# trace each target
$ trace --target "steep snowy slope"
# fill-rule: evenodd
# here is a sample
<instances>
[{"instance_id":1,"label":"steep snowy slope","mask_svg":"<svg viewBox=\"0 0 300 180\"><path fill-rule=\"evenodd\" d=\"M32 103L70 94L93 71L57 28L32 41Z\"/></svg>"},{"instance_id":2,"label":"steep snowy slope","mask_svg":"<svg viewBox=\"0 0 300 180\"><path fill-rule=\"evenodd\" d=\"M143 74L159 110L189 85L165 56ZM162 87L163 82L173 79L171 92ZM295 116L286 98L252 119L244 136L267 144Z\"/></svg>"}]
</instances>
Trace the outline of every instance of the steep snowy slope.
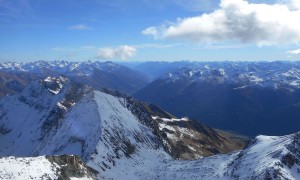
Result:
<instances>
[{"instance_id":1,"label":"steep snowy slope","mask_svg":"<svg viewBox=\"0 0 300 180\"><path fill-rule=\"evenodd\" d=\"M169 159L193 159L214 154L228 152L244 147L245 140L234 140L199 123L189 120L179 121L173 124L167 124L164 128L160 119L170 121L175 117L155 106L139 102L119 92L107 91L95 91L88 87L74 83L61 75L59 78L48 77L42 81L36 81L26 88L21 94L3 97L0 101L0 156L24 156L61 155L65 154L76 155L82 158L87 164L100 173L99 176L112 177L120 177L123 173L131 177L136 177L136 169L141 169L146 164L156 164ZM166 126L179 130L172 132ZM175 137L171 138L167 135L173 133ZM200 142L201 148L197 143Z\"/></svg>"},{"instance_id":2,"label":"steep snowy slope","mask_svg":"<svg viewBox=\"0 0 300 180\"><path fill-rule=\"evenodd\" d=\"M89 179L93 178L95 174L98 174L97 179L165 179L169 180L178 179L202 179L206 180L215 179L225 180L272 179L277 179L296 180L300 178L300 133L290 135L279 137L261 136L257 137L251 144L243 150L234 152L229 154L217 155L192 161L184 161L172 160L161 151L155 151L148 149L141 148L139 152L133 154L128 158L119 158L114 166L112 166L99 174L94 170L85 166L77 157L68 156L25 158L13 158L15 157L0 158L0 179L28 179L41 177L55 179L59 177L74 179L75 174L77 178ZM94 168L99 168L100 161L96 158L88 162L88 165ZM97 157L101 157L101 151Z\"/></svg>"},{"instance_id":3,"label":"steep snowy slope","mask_svg":"<svg viewBox=\"0 0 300 180\"><path fill-rule=\"evenodd\" d=\"M263 136L259 136L246 148L244 150L224 155L217 155L210 157L204 158L194 161L169 161L155 166L153 170L143 176L147 179L223 179L237 179L241 180L256 179L281 179L296 180L300 178L300 133L279 137ZM153 174L150 172L156 172Z\"/></svg>"},{"instance_id":4,"label":"steep snowy slope","mask_svg":"<svg viewBox=\"0 0 300 180\"><path fill-rule=\"evenodd\" d=\"M254 141L249 147L242 151L235 159L230 165L228 175L237 178L246 179L250 179L254 177L263 177L266 179L300 179L300 133L291 135L279 137L263 136L258 136Z\"/></svg>"},{"instance_id":5,"label":"steep snowy slope","mask_svg":"<svg viewBox=\"0 0 300 180\"><path fill-rule=\"evenodd\" d=\"M27 156L33 153L34 148L36 148L43 139L49 136L51 132L55 131L61 123L60 121L71 107L78 101L83 94L89 91L89 88L72 83L66 78L62 76L58 78L48 78L40 82L36 81L26 88L21 94L12 96L6 96L0 100L0 148L0 154L4 156L14 155L15 156Z\"/></svg>"},{"instance_id":6,"label":"steep snowy slope","mask_svg":"<svg viewBox=\"0 0 300 180\"><path fill-rule=\"evenodd\" d=\"M89 88L74 84L63 77L57 78L49 78L42 81L34 83L26 89L21 95L7 96L1 100L1 117L0 156L27 156L50 155L72 154L80 156L86 162L87 162L103 176L103 172L108 172L108 177L130 172L132 166L143 162L144 155L157 154L156 160L171 158L164 150L158 136L153 134L152 129L143 124L130 110L126 108L126 99L117 97L98 91L90 91ZM111 168L115 166L119 168Z\"/></svg>"},{"instance_id":7,"label":"steep snowy slope","mask_svg":"<svg viewBox=\"0 0 300 180\"><path fill-rule=\"evenodd\" d=\"M73 180L78 179L91 180L96 178L96 173L88 167L77 157L73 156L68 156L50 156L30 157L22 158L10 157L6 157L0 158L0 179L28 180L31 179L66 179Z\"/></svg>"},{"instance_id":8,"label":"steep snowy slope","mask_svg":"<svg viewBox=\"0 0 300 180\"><path fill-rule=\"evenodd\" d=\"M104 171L129 159L133 155L138 156L139 152L145 153L150 151L157 152L166 156L169 156L163 150L158 139L147 126L143 125L128 109L123 106L124 99L119 99L99 91L95 91L85 97L79 102L66 114L60 127L47 135L33 151L33 155L54 154L73 154L81 156L86 161L93 165L94 168L100 171Z\"/></svg>"}]
</instances>

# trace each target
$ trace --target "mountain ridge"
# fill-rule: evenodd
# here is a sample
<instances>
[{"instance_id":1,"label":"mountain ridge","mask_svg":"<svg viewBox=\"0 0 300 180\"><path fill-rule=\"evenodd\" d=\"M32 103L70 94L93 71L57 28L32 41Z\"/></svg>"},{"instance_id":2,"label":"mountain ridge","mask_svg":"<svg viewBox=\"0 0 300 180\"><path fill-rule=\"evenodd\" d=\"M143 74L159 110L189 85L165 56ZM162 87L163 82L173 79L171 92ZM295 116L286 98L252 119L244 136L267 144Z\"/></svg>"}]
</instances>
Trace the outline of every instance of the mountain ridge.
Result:
<instances>
[{"instance_id":1,"label":"mountain ridge","mask_svg":"<svg viewBox=\"0 0 300 180\"><path fill-rule=\"evenodd\" d=\"M154 81L133 95L137 99L146 102L156 104L177 116L183 117L186 116L202 121L212 127L232 131L254 137L259 134L276 135L282 135L292 133L298 130L298 107L294 105L300 102L299 96L300 88L300 70L298 62L201 62L166 74L160 78ZM285 123L285 117L289 117L289 123ZM269 128L269 124L273 124L274 130Z\"/></svg>"},{"instance_id":2,"label":"mountain ridge","mask_svg":"<svg viewBox=\"0 0 300 180\"><path fill-rule=\"evenodd\" d=\"M149 78L142 73L124 66L108 61L107 62L93 61L74 62L66 61L38 61L34 62L21 63L11 62L0 63L0 94L5 95L9 93L20 93L30 81L39 80L43 79L49 76L58 76L63 75L71 79L75 82L92 86L96 89L107 88L115 89L130 94L145 86L149 82Z\"/></svg>"},{"instance_id":3,"label":"mountain ridge","mask_svg":"<svg viewBox=\"0 0 300 180\"><path fill-rule=\"evenodd\" d=\"M83 177L91 179L125 179L176 179L180 178L195 179L242 179L266 177L278 177L292 179L297 179L300 174L300 155L299 151L300 141L299 133L280 137L259 136L255 140L242 150L233 151L229 148L240 149L232 145L243 142L230 139L230 135L214 130L188 118L177 118L156 106L140 102L120 92L106 89L100 91L94 90L90 87L75 83L63 76L55 78L50 76L43 80L34 82L24 90L21 94L6 96L0 100L0 125L1 129L0 143L1 147L0 152L0 164L15 164L15 171L8 166L0 171L0 177L15 177L23 173L25 177L49 177L54 179L59 176L72 179ZM42 163L40 174L33 174L29 170L37 168L35 163ZM57 165L58 171L53 171L53 160ZM259 169L251 168L263 162ZM75 176L74 171L83 173L79 176ZM78 156L74 162L72 154ZM241 143L238 147L244 147Z\"/></svg>"},{"instance_id":4,"label":"mountain ridge","mask_svg":"<svg viewBox=\"0 0 300 180\"><path fill-rule=\"evenodd\" d=\"M79 177L85 176L88 179L108 179L106 178L119 179L127 178L134 179L180 179L184 178L191 179L226 179L230 180L237 179L286 179L293 180L299 179L300 175L300 132L293 134L279 137L273 136L258 136L242 150L233 152L228 154L224 154L216 155L191 161L181 161L169 159L163 156L155 154L157 151L152 154L143 154L142 159L133 156L124 161L122 166L117 164L106 171L100 172L93 170L94 164L90 162L87 164L89 167L83 164L83 168L76 170L82 173ZM0 177L4 178L15 177L19 177L20 173L23 174L23 179L29 179L33 177L55 177L64 174L64 178L78 176L78 174L74 175L74 167L77 168L76 162L82 162L76 158L75 163L67 164L74 159L71 155L66 162L66 156L61 156L51 157L47 157L60 162L65 162L69 168L55 166L61 170L54 172L48 171L49 165L46 168L45 166L44 157L25 158L26 166L21 164L24 162L23 158L7 157L9 158L0 158L0 164L5 164L10 163L10 165L4 166L4 169L0 170ZM40 166L39 173L34 173L29 170L37 167L32 167L36 162L44 164L44 166ZM130 166L130 169L124 169L124 166ZM9 167L14 166L14 171ZM98 174L97 178L93 175ZM138 161L132 160L138 158Z\"/></svg>"},{"instance_id":5,"label":"mountain ridge","mask_svg":"<svg viewBox=\"0 0 300 180\"><path fill-rule=\"evenodd\" d=\"M106 89L99 91L73 82L64 76L56 78L48 77L41 81L35 81L20 94L3 97L0 101L0 125L1 129L0 144L0 156L12 156L25 157L29 156L58 155L66 154L79 156L89 166L101 173L110 172L107 176L111 176L111 169L116 166L120 166L121 170L114 173L128 172L126 164L131 163L138 165L146 154L153 154L160 161L164 159L194 159L219 153L223 153L242 148L246 140L232 140L226 135L206 127L200 123L194 122L198 128L190 126L193 121L186 119L174 119L175 117L155 106L139 102L132 98L119 92ZM198 140L204 142L201 146L197 144ZM189 142L186 146L183 141ZM222 146L217 144L225 142ZM175 144L183 144L178 146Z\"/></svg>"}]
</instances>

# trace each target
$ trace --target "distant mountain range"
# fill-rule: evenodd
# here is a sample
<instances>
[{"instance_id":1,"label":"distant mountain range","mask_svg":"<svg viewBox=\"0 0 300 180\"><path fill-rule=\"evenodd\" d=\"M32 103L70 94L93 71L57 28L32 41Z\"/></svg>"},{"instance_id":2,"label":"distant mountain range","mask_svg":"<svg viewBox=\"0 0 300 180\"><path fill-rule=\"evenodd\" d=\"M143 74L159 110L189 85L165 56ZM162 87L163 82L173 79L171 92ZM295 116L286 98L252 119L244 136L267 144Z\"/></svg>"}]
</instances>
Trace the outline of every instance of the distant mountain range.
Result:
<instances>
[{"instance_id":1,"label":"distant mountain range","mask_svg":"<svg viewBox=\"0 0 300 180\"><path fill-rule=\"evenodd\" d=\"M276 135L289 134L298 131L300 112L300 62L294 62L192 62L188 61L172 62L158 62L132 63L131 68L111 62L93 62L41 61L24 63L0 63L0 96L13 93L20 93L31 81L44 79L49 76L64 76L79 84L87 85L99 90L105 88L116 90L129 94L140 100L158 105L179 117L189 117L205 123L212 127L231 131L250 136L255 136L259 134Z\"/></svg>"},{"instance_id":2,"label":"distant mountain range","mask_svg":"<svg viewBox=\"0 0 300 180\"><path fill-rule=\"evenodd\" d=\"M135 64L137 63L120 63L137 71L139 71L145 74L152 80L154 80L160 77L161 76L174 71L181 68L195 64L193 63L195 62L187 61L183 61L169 62L161 61L157 62L153 62L149 61L151 62L146 62Z\"/></svg>"},{"instance_id":3,"label":"distant mountain range","mask_svg":"<svg viewBox=\"0 0 300 180\"><path fill-rule=\"evenodd\" d=\"M251 136L256 136L257 134L280 135L288 134L298 131L300 126L300 62L208 62L196 63L194 64L166 74L151 83L136 93L134 97L140 100L156 104L169 111L177 116L186 116L197 119L213 127L230 130Z\"/></svg>"},{"instance_id":4,"label":"distant mountain range","mask_svg":"<svg viewBox=\"0 0 300 180\"><path fill-rule=\"evenodd\" d=\"M138 101L121 92L105 88L101 90L77 80L67 73L61 73L65 75L43 77L39 80L33 80L42 76L33 77L24 83L24 87L19 89L20 93L11 94L0 98L0 179L300 179L300 133L283 136L259 136L249 142L248 138L221 130L213 129L197 121L187 117L179 118L155 105ZM162 80L161 90L165 88L165 84L177 85L158 95L164 98L174 96L174 90L179 87L186 89L195 86L207 93L213 95L220 90L236 91L249 90L243 93L268 91L259 97L264 98L271 92L281 92L290 96L297 102L295 93L298 92L297 79L293 78L299 73L296 69L277 71L273 71L271 83L264 84L262 80L249 83L232 83L225 68L220 69L200 65L181 69L171 74L167 74L154 82ZM279 111L284 115L291 113L286 119L293 123L295 112L288 111ZM182 106L186 98L174 105ZM240 112L241 108L252 107L248 106L236 106ZM34 75L47 73L40 73L30 70ZM89 76L89 71L84 71L84 76ZM293 76L286 79L280 76L288 77L287 73ZM23 69L16 72L29 73ZM268 126L273 129L275 122ZM15 72L6 68L5 72ZM271 104L267 98L267 108ZM234 101L244 100L237 97ZM196 72L195 68L204 70ZM109 71L109 66L103 71ZM191 90L187 95L193 95ZM275 100L274 106L279 106ZM203 95L201 101L205 99Z\"/></svg>"},{"instance_id":5,"label":"distant mountain range","mask_svg":"<svg viewBox=\"0 0 300 180\"><path fill-rule=\"evenodd\" d=\"M259 134L276 135L289 134L298 131L300 112L300 62L294 62L192 62L188 61L172 62L158 62L132 63L131 68L111 62L94 62L38 61L25 63L0 63L0 96L13 93L20 93L31 81L44 79L49 76L64 76L79 84L87 85L99 90L105 88L117 90L129 94L140 100L158 105L179 117L189 117L205 123L212 127L231 131L250 136L255 136Z\"/></svg>"},{"instance_id":6,"label":"distant mountain range","mask_svg":"<svg viewBox=\"0 0 300 180\"><path fill-rule=\"evenodd\" d=\"M82 62L54 61L38 61L34 62L22 63L8 62L4 63L0 63L0 96L11 93L21 92L26 86L30 82L34 80L39 80L47 77L48 76L56 76L63 75L69 78L78 83L86 84L98 89L104 88L108 88L118 90L130 94L140 89L149 83L149 78L142 73L118 64L111 62L94 62L90 61Z\"/></svg>"}]
</instances>

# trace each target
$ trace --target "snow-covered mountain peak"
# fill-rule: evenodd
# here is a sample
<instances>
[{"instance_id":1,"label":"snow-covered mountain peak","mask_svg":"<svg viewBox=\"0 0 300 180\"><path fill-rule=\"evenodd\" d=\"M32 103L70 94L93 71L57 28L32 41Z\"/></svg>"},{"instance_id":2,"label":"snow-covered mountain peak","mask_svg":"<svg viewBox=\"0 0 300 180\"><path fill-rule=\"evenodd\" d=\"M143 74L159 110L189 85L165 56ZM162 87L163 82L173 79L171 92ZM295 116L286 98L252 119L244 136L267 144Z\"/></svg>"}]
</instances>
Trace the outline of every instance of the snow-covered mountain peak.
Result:
<instances>
[{"instance_id":1,"label":"snow-covered mountain peak","mask_svg":"<svg viewBox=\"0 0 300 180\"><path fill-rule=\"evenodd\" d=\"M41 81L41 84L46 88L52 93L54 94L58 94L63 88L65 84L66 84L68 79L65 77L61 76L57 78L53 77L49 77L49 75L47 78Z\"/></svg>"},{"instance_id":2,"label":"snow-covered mountain peak","mask_svg":"<svg viewBox=\"0 0 300 180\"><path fill-rule=\"evenodd\" d=\"M187 118L176 118L156 106L139 102L121 93L107 90L97 91L81 85L76 84L62 77L55 78L49 77L40 82L38 81L33 83L19 95L7 96L0 101L0 156L32 156L36 158L23 159L8 158L0 159L0 164L10 163L15 165L17 171L21 171L19 165L23 166L32 160L32 169L45 173L35 165L41 162L48 175L54 178L58 176L52 168L63 170L64 165L72 163L71 159L62 165L55 162L58 166L53 165L53 157L36 157L34 156L71 154L80 156L87 165L99 173L97 178L131 179L199 179L243 179L259 177L267 172L278 172L276 166L280 164L279 171L283 176L291 179L299 177L299 134L280 137L273 137L259 136L255 141L242 151L237 151L230 154L217 155L206 158L200 158L205 156L228 152L243 146L240 141L233 141L236 137L230 134L215 130ZM53 95L42 82L64 84L59 93ZM5 177L11 173L6 167L4 172L0 172ZM24 168L24 177L28 175L29 170ZM75 167L81 167L86 173L88 169L81 165ZM198 159L191 161L180 161L183 159ZM43 105L44 109L35 105ZM22 101L22 95L27 101ZM14 171L13 176L19 173Z\"/></svg>"},{"instance_id":3,"label":"snow-covered mountain peak","mask_svg":"<svg viewBox=\"0 0 300 180\"><path fill-rule=\"evenodd\" d=\"M54 71L63 74L69 74L73 72L73 71L77 73L80 72L85 73L85 75L89 75L92 74L95 69L109 71L114 71L119 69L120 67L121 66L112 62L89 61L80 62L58 61L59 60L51 61L47 61L39 60L41 61L23 63L9 62L0 63L0 70L9 71L26 72L43 73L46 71Z\"/></svg>"},{"instance_id":4,"label":"snow-covered mountain peak","mask_svg":"<svg viewBox=\"0 0 300 180\"><path fill-rule=\"evenodd\" d=\"M184 79L189 81L208 82L218 83L223 83L228 77L224 68L209 68L208 65L200 66L201 65L196 65L194 66L190 66L179 69L179 70L162 77L162 79L166 79L169 83L170 81L175 82L179 80L183 80Z\"/></svg>"},{"instance_id":5,"label":"snow-covered mountain peak","mask_svg":"<svg viewBox=\"0 0 300 180\"><path fill-rule=\"evenodd\" d=\"M32 83L28 88L23 91L21 95L8 96L0 101L0 128L2 136L0 138L0 154L5 156L9 155L22 156L34 155L73 154L78 155L86 161L90 161L102 171L115 165L117 160L121 158L126 159L141 152L152 151L159 151L161 155L168 156L164 151L158 137L153 134L153 130L142 123L140 119L127 108L128 105L135 109L134 105L130 105L126 98L121 97L117 97L98 91L85 90L84 86L73 84L64 78L54 78L48 77L40 83L36 82ZM57 83L60 82L68 82L68 85L63 87L60 93L56 94L51 93L43 83ZM101 152L101 156L97 155Z\"/></svg>"},{"instance_id":6,"label":"snow-covered mountain peak","mask_svg":"<svg viewBox=\"0 0 300 180\"><path fill-rule=\"evenodd\" d=\"M266 179L296 179L300 178L300 148L299 150L300 141L299 143L300 133L279 137L271 136L259 136L246 148L238 154L236 159L231 163L229 169L228 174L233 177L243 179L259 178Z\"/></svg>"},{"instance_id":7,"label":"snow-covered mountain peak","mask_svg":"<svg viewBox=\"0 0 300 180\"><path fill-rule=\"evenodd\" d=\"M276 89L283 88L292 91L300 88L300 65L295 62L219 62L221 63L213 62L205 62L201 63L195 63L192 65L185 67L161 77L161 80L165 80L168 82L174 82L182 80L187 80L191 82L221 84L232 84L236 86L236 88L243 88L249 86L264 87Z\"/></svg>"},{"instance_id":8,"label":"snow-covered mountain peak","mask_svg":"<svg viewBox=\"0 0 300 180\"><path fill-rule=\"evenodd\" d=\"M182 159L193 159L221 152L227 152L244 146L233 141L226 136L200 124L186 118L177 119L168 113L155 106L139 102L121 93L107 90L97 91L81 85L75 84L62 77L56 78L48 77L41 82L34 82L19 95L7 96L0 101L0 138L0 156L31 156L71 154L79 156L90 166L108 178L127 173L133 173L136 178L136 169L143 167L145 157L150 164L171 160L173 158ZM52 93L47 85L52 83L56 84L65 83L59 93ZM203 144L198 146L196 142L203 141ZM216 144L223 142L223 147ZM172 127L171 131L166 127ZM183 141L189 144L181 144ZM152 120L152 116L157 118Z\"/></svg>"},{"instance_id":9,"label":"snow-covered mountain peak","mask_svg":"<svg viewBox=\"0 0 300 180\"><path fill-rule=\"evenodd\" d=\"M35 80L39 80L47 78L48 76L52 77L63 76L67 77L74 82L88 85L96 89L108 88L118 90L130 94L145 86L149 81L148 77L142 73L113 62L89 61L76 62L66 61L37 61L35 62L25 62L21 63L9 62L0 63L0 96L7 95L5 94L19 93L31 82ZM55 90L53 92L57 93Z\"/></svg>"}]
</instances>

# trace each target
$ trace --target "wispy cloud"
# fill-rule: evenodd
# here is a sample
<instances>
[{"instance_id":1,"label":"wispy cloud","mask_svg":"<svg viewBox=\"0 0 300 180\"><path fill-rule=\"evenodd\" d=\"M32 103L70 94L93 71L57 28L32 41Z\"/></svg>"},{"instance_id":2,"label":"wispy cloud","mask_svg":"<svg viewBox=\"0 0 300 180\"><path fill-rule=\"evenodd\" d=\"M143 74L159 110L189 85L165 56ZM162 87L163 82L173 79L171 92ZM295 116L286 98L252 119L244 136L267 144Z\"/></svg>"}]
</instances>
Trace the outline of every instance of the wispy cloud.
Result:
<instances>
[{"instance_id":1,"label":"wispy cloud","mask_svg":"<svg viewBox=\"0 0 300 180\"><path fill-rule=\"evenodd\" d=\"M153 36L154 39L159 39L162 35L162 31L164 31L164 28L162 27L155 27L151 26L153 27L149 27L143 30L142 33L144 35L148 35Z\"/></svg>"},{"instance_id":2,"label":"wispy cloud","mask_svg":"<svg viewBox=\"0 0 300 180\"><path fill-rule=\"evenodd\" d=\"M287 51L287 54L294 55L300 55L300 49L296 49L296 50Z\"/></svg>"},{"instance_id":3,"label":"wispy cloud","mask_svg":"<svg viewBox=\"0 0 300 180\"><path fill-rule=\"evenodd\" d=\"M128 59L132 57L136 54L137 50L137 47L135 46L124 45L117 47L114 48L110 47L105 47L101 48L91 45L84 45L86 46L77 47L73 47L67 46L69 47L64 47L58 46L50 49L61 55L65 56L70 55L74 55L87 54L91 56L91 58L95 58L105 60L124 60Z\"/></svg>"},{"instance_id":4,"label":"wispy cloud","mask_svg":"<svg viewBox=\"0 0 300 180\"><path fill-rule=\"evenodd\" d=\"M5 0L0 0L0 16L7 19L7 20L13 18L24 18L28 13L28 12L32 11L32 8L28 0L15 0L11 1Z\"/></svg>"},{"instance_id":5,"label":"wispy cloud","mask_svg":"<svg viewBox=\"0 0 300 180\"><path fill-rule=\"evenodd\" d=\"M90 27L84 24L79 24L75 25L68 27L68 29L73 30L90 30L93 28L91 27Z\"/></svg>"},{"instance_id":6,"label":"wispy cloud","mask_svg":"<svg viewBox=\"0 0 300 180\"><path fill-rule=\"evenodd\" d=\"M44 18L40 16L36 16L35 10L39 7L40 2L28 0L0 0L0 17L2 21L11 22L15 25L25 27L40 27L44 26L45 27L54 26L56 27L55 23L60 22L60 20L58 19L53 19L48 17Z\"/></svg>"},{"instance_id":7,"label":"wispy cloud","mask_svg":"<svg viewBox=\"0 0 300 180\"><path fill-rule=\"evenodd\" d=\"M53 48L52 49L52 50L62 52L70 51L74 51L76 50L68 47L55 47Z\"/></svg>"},{"instance_id":8,"label":"wispy cloud","mask_svg":"<svg viewBox=\"0 0 300 180\"><path fill-rule=\"evenodd\" d=\"M79 48L82 50L93 50L97 49L97 47L92 45L86 45L88 46L83 46Z\"/></svg>"},{"instance_id":9,"label":"wispy cloud","mask_svg":"<svg viewBox=\"0 0 300 180\"><path fill-rule=\"evenodd\" d=\"M15 7L14 6L11 2L12 1L8 1L0 0L0 8L10 12L18 12L17 8Z\"/></svg>"},{"instance_id":10,"label":"wispy cloud","mask_svg":"<svg viewBox=\"0 0 300 180\"><path fill-rule=\"evenodd\" d=\"M52 48L52 50L60 52L64 52L77 51L94 51L98 49L97 47L90 45L86 45L88 46L76 47L60 47L60 46Z\"/></svg>"},{"instance_id":11,"label":"wispy cloud","mask_svg":"<svg viewBox=\"0 0 300 180\"><path fill-rule=\"evenodd\" d=\"M106 47L107 48L102 48L98 49L97 56L97 58L102 59L120 59L125 60L132 57L136 54L137 49L134 47L126 45L124 45L116 48Z\"/></svg>"},{"instance_id":12,"label":"wispy cloud","mask_svg":"<svg viewBox=\"0 0 300 180\"><path fill-rule=\"evenodd\" d=\"M198 16L185 18L177 20L174 24L164 24L161 26L153 26L142 31L143 34L152 36L156 39L162 39L181 40L199 43L216 43L232 41L242 43L253 43L259 46L273 45L300 44L300 23L296 23L300 21L300 0L282 0L272 4L254 3L250 3L245 0L221 0L220 4L218 9L210 13L203 14Z\"/></svg>"},{"instance_id":13,"label":"wispy cloud","mask_svg":"<svg viewBox=\"0 0 300 180\"><path fill-rule=\"evenodd\" d=\"M138 48L155 48L159 49L170 48L179 46L183 46L185 44L179 43L168 44L156 43L150 43L146 44L143 44L133 45L133 47Z\"/></svg>"}]
</instances>

